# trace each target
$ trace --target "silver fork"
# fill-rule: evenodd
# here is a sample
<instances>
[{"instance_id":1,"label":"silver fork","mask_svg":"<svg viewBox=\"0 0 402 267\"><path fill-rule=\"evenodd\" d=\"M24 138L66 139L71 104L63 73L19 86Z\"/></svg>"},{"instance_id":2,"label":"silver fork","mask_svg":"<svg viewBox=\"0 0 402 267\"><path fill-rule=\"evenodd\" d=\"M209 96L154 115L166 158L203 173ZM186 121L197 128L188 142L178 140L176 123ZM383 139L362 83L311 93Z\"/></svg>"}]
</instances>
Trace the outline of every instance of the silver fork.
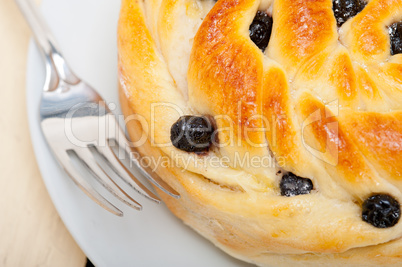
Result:
<instances>
[{"instance_id":1,"label":"silver fork","mask_svg":"<svg viewBox=\"0 0 402 267\"><path fill-rule=\"evenodd\" d=\"M41 128L46 140L54 155L63 168L80 189L99 205L116 215L123 216L123 212L105 198L87 182L82 172L78 171L72 159L74 155L101 185L121 201L137 210L141 210L142 206L127 193L112 179L112 175L108 174L106 166L111 170L127 184L140 194L160 204L160 199L146 187L127 169L114 152L111 143L117 143L119 149L129 155L133 150L123 131L120 127L116 118L98 93L74 74L67 64L56 44L55 40L42 18L30 0L16 0L35 37L37 45L44 57L46 68L46 77L40 105L40 112ZM132 165L146 178L166 193L176 198L180 197L178 193L168 185L154 172L149 168L142 166L137 158L130 157Z\"/></svg>"}]
</instances>

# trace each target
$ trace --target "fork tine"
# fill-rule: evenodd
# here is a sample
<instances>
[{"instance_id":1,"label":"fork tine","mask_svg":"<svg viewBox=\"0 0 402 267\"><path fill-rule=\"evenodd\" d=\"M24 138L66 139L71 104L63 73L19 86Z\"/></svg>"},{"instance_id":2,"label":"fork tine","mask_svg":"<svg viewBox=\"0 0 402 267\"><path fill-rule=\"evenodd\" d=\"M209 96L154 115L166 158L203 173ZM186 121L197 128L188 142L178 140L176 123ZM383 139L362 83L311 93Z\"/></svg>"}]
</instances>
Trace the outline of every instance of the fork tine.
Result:
<instances>
[{"instance_id":1,"label":"fork tine","mask_svg":"<svg viewBox=\"0 0 402 267\"><path fill-rule=\"evenodd\" d=\"M118 158L109 146L109 145L94 147L104 159L114 172L125 182L135 190L139 193L143 195L153 201L160 203L161 201L158 196L157 196L146 187L139 181L137 179L123 164Z\"/></svg>"},{"instance_id":2,"label":"fork tine","mask_svg":"<svg viewBox=\"0 0 402 267\"><path fill-rule=\"evenodd\" d=\"M132 198L120 187L115 183L99 165L91 151L87 148L82 148L78 149L73 150L91 173L102 185L104 187L111 193L120 200L134 209L141 210L142 206Z\"/></svg>"},{"instance_id":3,"label":"fork tine","mask_svg":"<svg viewBox=\"0 0 402 267\"><path fill-rule=\"evenodd\" d=\"M121 217L123 216L123 212L110 202L101 195L88 184L76 170L72 163L70 158L66 151L60 151L53 150L60 162L62 167L77 186L89 197L96 203L106 210L116 215Z\"/></svg>"},{"instance_id":4,"label":"fork tine","mask_svg":"<svg viewBox=\"0 0 402 267\"><path fill-rule=\"evenodd\" d=\"M130 161L135 165L142 175L150 181L160 189L169 195L175 198L180 198L180 194L176 191L165 182L162 179L159 175L150 168L145 166L142 166L136 158L130 157ZM137 149L133 147L131 147L125 135L120 128L117 131L118 135L115 139L119 146L129 155L133 152L135 152L141 155Z\"/></svg>"}]
</instances>

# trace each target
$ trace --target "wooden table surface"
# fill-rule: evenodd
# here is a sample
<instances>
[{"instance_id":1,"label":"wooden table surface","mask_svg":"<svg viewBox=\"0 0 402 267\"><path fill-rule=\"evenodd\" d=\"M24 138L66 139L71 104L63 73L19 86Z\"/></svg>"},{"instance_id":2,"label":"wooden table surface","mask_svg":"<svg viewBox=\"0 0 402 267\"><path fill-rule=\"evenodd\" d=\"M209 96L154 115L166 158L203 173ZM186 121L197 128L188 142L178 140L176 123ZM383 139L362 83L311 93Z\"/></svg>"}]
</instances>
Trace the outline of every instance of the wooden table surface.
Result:
<instances>
[{"instance_id":1,"label":"wooden table surface","mask_svg":"<svg viewBox=\"0 0 402 267\"><path fill-rule=\"evenodd\" d=\"M0 243L0 266L85 266L86 258L65 227L54 207L42 180L33 151L29 133L27 118L25 84L27 50L30 32L13 0L0 0L0 98L1 102L0 107Z\"/></svg>"}]
</instances>

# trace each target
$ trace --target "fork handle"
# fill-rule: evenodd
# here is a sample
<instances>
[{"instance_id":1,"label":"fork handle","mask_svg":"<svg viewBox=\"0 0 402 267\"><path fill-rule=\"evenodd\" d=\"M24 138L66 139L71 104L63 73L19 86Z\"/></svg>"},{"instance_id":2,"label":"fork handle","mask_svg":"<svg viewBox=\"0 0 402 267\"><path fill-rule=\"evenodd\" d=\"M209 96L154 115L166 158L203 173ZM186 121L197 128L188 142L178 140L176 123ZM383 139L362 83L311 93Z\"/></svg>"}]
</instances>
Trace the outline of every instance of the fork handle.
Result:
<instances>
[{"instance_id":1,"label":"fork handle","mask_svg":"<svg viewBox=\"0 0 402 267\"><path fill-rule=\"evenodd\" d=\"M51 91L56 89L60 81L60 79L69 84L77 84L80 80L72 71L66 62L66 61L62 55L54 38L41 15L33 4L31 0L15 0L31 29L35 38L38 47L45 59L46 69L46 73L47 73L44 90L47 91Z\"/></svg>"}]
</instances>

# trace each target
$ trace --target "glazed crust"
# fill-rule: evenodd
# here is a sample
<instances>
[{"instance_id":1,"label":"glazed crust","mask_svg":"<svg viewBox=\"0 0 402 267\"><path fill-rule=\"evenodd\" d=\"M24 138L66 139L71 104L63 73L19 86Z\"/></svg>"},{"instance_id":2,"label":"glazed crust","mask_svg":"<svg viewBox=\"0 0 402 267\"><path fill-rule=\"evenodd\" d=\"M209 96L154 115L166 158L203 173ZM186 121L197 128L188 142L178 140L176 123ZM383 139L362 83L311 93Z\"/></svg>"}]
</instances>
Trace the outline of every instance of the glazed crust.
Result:
<instances>
[{"instance_id":1,"label":"glazed crust","mask_svg":"<svg viewBox=\"0 0 402 267\"><path fill-rule=\"evenodd\" d=\"M395 0L370 0L364 10L337 30L331 0L220 0L216 3L191 0L123 0L118 29L119 73L121 104L128 121L128 130L133 141L148 139L138 147L142 153L155 159L165 158L169 164L157 167L157 171L182 197L178 201L162 193L160 195L173 213L219 247L235 257L264 266L315 265L319 266L364 265L400 265L402 224L384 229L376 228L361 220L361 203L373 193L388 193L402 203L402 74L401 55L390 56L386 26L402 18L402 4ZM204 154L187 153L172 146L170 140L170 127L180 116L189 114L214 116L220 144ZM274 21L270 42L264 54L249 38L248 28L258 10L269 10ZM314 189L310 194L287 198L280 195L278 171L289 171L313 181ZM272 162L271 166L237 165L238 157L264 158Z\"/></svg>"}]
</instances>

